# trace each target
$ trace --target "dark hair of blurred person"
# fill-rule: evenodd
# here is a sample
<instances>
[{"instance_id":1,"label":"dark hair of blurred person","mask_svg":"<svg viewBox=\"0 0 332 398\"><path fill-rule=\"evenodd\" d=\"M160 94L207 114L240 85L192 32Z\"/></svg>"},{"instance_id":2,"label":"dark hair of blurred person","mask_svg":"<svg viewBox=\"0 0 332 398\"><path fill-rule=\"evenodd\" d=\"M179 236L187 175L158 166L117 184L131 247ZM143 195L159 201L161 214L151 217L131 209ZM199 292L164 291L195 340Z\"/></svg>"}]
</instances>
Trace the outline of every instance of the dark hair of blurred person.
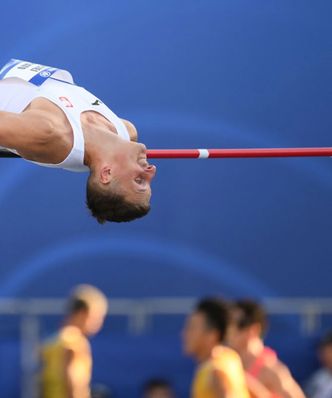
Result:
<instances>
[{"instance_id":1,"label":"dark hair of blurred person","mask_svg":"<svg viewBox=\"0 0 332 398\"><path fill-rule=\"evenodd\" d=\"M306 386L306 393L308 398L327 398L332 397L332 331L329 331L320 341L318 347L318 357L321 364L321 368L316 371L310 378Z\"/></svg>"},{"instance_id":2,"label":"dark hair of blurred person","mask_svg":"<svg viewBox=\"0 0 332 398\"><path fill-rule=\"evenodd\" d=\"M167 380L160 378L154 378L149 380L144 384L143 391L143 398L175 398L175 393L171 385Z\"/></svg>"},{"instance_id":3,"label":"dark hair of blurred person","mask_svg":"<svg viewBox=\"0 0 332 398\"><path fill-rule=\"evenodd\" d=\"M265 346L263 341L263 337L266 333L268 321L266 312L263 306L259 303L250 299L243 299L234 302L231 309L232 316L227 339L230 346L238 352L241 357L246 373L248 386L253 396L260 396L253 391L256 382L263 386L273 397L288 398L304 398L303 392L292 376L287 366L279 360L275 351Z\"/></svg>"},{"instance_id":4,"label":"dark hair of blurred person","mask_svg":"<svg viewBox=\"0 0 332 398\"><path fill-rule=\"evenodd\" d=\"M186 354L194 358L198 365L192 387L192 398L224 398L228 397L245 398L249 398L249 394L246 386L244 374L240 358L236 352L223 344L227 331L230 317L228 304L224 300L217 298L206 298L198 302L191 314L188 317L183 332L183 340L184 350Z\"/></svg>"},{"instance_id":5,"label":"dark hair of blurred person","mask_svg":"<svg viewBox=\"0 0 332 398\"><path fill-rule=\"evenodd\" d=\"M245 329L250 326L256 325L259 329L260 336L261 334L263 337L267 330L268 326L268 321L267 314L264 307L254 300L246 299L235 301L234 306L239 310L238 315L239 315L238 320L238 328Z\"/></svg>"},{"instance_id":6,"label":"dark hair of blurred person","mask_svg":"<svg viewBox=\"0 0 332 398\"><path fill-rule=\"evenodd\" d=\"M41 398L91 398L90 387L92 368L92 360L90 344L87 337L94 335L101 329L108 307L107 300L103 293L98 289L89 285L80 285L74 289L68 300L66 308L66 313L63 325L55 335L45 342L41 349L42 370L41 375Z\"/></svg>"}]
</instances>

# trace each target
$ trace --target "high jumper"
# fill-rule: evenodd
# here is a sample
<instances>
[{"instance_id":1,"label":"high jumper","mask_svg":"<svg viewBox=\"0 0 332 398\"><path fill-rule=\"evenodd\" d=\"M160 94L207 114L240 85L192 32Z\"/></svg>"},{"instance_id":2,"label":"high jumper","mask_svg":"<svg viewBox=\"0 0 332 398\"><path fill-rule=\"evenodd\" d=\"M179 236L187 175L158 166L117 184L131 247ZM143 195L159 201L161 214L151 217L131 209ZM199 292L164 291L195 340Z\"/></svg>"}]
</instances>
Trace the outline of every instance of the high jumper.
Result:
<instances>
[{"instance_id":1,"label":"high jumper","mask_svg":"<svg viewBox=\"0 0 332 398\"><path fill-rule=\"evenodd\" d=\"M129 221L147 214L150 207L151 189L150 184L156 172L156 167L147 163L146 148L143 144L137 143L137 131L132 123L117 116L97 97L83 88L75 84L70 73L64 70L24 61L12 59L0 71L0 146L6 148L11 152L42 166L65 169L76 172L89 172L87 183L87 204L93 216L101 223L108 221Z\"/></svg>"}]
</instances>

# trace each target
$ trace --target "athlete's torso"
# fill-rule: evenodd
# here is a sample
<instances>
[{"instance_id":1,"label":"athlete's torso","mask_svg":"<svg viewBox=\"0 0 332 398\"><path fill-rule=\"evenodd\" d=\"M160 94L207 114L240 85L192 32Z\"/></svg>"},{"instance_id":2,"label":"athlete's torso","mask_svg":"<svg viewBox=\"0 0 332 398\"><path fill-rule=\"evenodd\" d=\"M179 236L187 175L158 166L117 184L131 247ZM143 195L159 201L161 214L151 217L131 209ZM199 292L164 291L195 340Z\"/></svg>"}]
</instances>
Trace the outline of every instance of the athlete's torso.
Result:
<instances>
[{"instance_id":1,"label":"athlete's torso","mask_svg":"<svg viewBox=\"0 0 332 398\"><path fill-rule=\"evenodd\" d=\"M85 336L75 327L68 326L63 328L57 335L46 343L42 348L42 363L41 386L43 398L64 398L68 396L67 385L64 374L65 354L65 350L71 350L73 358L70 365L69 371L71 378L74 382L74 388L76 392L75 397L78 396L81 398L90 398L90 390L89 386L91 378L92 364L90 345Z\"/></svg>"},{"instance_id":2,"label":"athlete's torso","mask_svg":"<svg viewBox=\"0 0 332 398\"><path fill-rule=\"evenodd\" d=\"M259 355L252 361L250 365L247 369L248 374L260 382L267 388L266 382L264 378L264 368L267 366L272 366L278 362L278 358L275 351L268 347L264 347L260 355ZM271 398L280 398L280 396L272 392L271 393Z\"/></svg>"},{"instance_id":3,"label":"athlete's torso","mask_svg":"<svg viewBox=\"0 0 332 398\"><path fill-rule=\"evenodd\" d=\"M115 115L102 101L82 87L75 85L69 72L44 66L16 60L11 60L0 72L0 110L17 113L23 112L33 101L39 98L46 99L56 106L62 111L70 125L73 134L72 141L72 146L66 158L57 164L43 163L37 163L43 166L50 167L63 168L72 171L87 171L88 169L84 164L84 135L81 123L81 115L85 112L93 111L98 113L111 122L114 126L118 135L125 140L131 140L123 121Z\"/></svg>"},{"instance_id":4,"label":"athlete's torso","mask_svg":"<svg viewBox=\"0 0 332 398\"><path fill-rule=\"evenodd\" d=\"M240 358L234 350L223 346L215 348L210 359L204 363L200 365L196 372L192 388L192 398L218 398L213 385L212 373L216 370L223 375L223 384L229 397L236 398L249 398L249 393L247 389L244 372Z\"/></svg>"}]
</instances>

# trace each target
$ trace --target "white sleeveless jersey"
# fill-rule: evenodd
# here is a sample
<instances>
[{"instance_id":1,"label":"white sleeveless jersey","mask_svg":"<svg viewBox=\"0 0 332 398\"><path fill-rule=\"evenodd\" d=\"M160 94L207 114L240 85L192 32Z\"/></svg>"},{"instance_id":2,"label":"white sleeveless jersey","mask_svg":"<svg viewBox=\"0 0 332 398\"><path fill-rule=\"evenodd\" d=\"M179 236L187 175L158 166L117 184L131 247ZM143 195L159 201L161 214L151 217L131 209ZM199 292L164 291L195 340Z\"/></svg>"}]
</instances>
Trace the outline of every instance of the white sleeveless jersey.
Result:
<instances>
[{"instance_id":1,"label":"white sleeveless jersey","mask_svg":"<svg viewBox=\"0 0 332 398\"><path fill-rule=\"evenodd\" d=\"M99 113L112 123L115 127L119 136L125 140L130 141L130 137L125 125L120 118L115 115L106 105L95 96L83 88L75 85L72 77L70 73L66 71L24 61L12 59L0 70L0 110L17 113L21 113L35 98L42 97L51 101L59 107L65 114L72 128L73 134L73 146L68 156L60 164L51 164L32 162L46 167L61 168L72 171L80 172L90 170L84 163L84 136L81 124L80 117L81 113L87 111L94 111ZM14 149L6 148L12 152L17 153Z\"/></svg>"}]
</instances>

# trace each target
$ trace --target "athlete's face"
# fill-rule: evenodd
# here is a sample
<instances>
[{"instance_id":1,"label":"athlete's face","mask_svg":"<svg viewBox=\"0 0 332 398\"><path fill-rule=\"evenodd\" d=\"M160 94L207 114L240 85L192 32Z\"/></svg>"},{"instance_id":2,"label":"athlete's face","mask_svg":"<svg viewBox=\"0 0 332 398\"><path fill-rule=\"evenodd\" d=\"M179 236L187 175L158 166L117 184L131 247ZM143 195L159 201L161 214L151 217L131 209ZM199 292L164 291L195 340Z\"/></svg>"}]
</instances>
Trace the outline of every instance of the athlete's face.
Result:
<instances>
[{"instance_id":1,"label":"athlete's face","mask_svg":"<svg viewBox=\"0 0 332 398\"><path fill-rule=\"evenodd\" d=\"M198 312L195 312L188 317L185 324L182 334L183 340L183 348L185 353L195 357L200 355L201 353L206 352L207 348L214 345L216 337L214 331L213 331L207 327L206 320L203 314Z\"/></svg>"},{"instance_id":2,"label":"athlete's face","mask_svg":"<svg viewBox=\"0 0 332 398\"><path fill-rule=\"evenodd\" d=\"M319 350L319 356L320 360L324 367L329 368L327 369L332 370L332 345L330 344L323 347Z\"/></svg>"},{"instance_id":3,"label":"athlete's face","mask_svg":"<svg viewBox=\"0 0 332 398\"><path fill-rule=\"evenodd\" d=\"M156 166L148 164L146 153L146 149L145 145L137 143L119 140L117 144L117 150L115 155L113 155L113 162L111 166L111 176L128 202L145 205L149 204L151 196L151 182L156 173Z\"/></svg>"},{"instance_id":4,"label":"athlete's face","mask_svg":"<svg viewBox=\"0 0 332 398\"><path fill-rule=\"evenodd\" d=\"M99 332L103 325L106 314L106 311L103 309L90 309L87 313L87 315L85 321L84 328L85 334L89 336L97 334Z\"/></svg>"}]
</instances>

